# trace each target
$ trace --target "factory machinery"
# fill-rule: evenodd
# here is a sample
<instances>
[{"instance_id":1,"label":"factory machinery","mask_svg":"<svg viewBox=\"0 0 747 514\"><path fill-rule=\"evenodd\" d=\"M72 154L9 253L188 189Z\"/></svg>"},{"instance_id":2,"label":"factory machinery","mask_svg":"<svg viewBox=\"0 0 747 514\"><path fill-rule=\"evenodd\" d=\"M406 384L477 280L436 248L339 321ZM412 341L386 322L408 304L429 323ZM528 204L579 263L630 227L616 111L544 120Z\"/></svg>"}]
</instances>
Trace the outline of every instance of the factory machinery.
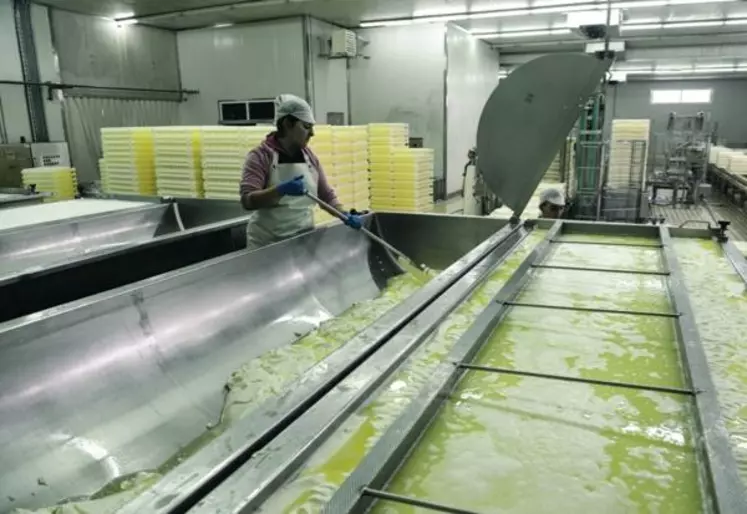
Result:
<instances>
[{"instance_id":1,"label":"factory machinery","mask_svg":"<svg viewBox=\"0 0 747 514\"><path fill-rule=\"evenodd\" d=\"M671 112L668 118L666 132L657 135L658 153L655 157L654 170L648 182L652 189L652 201L656 202L658 189L667 189L672 191L670 201L672 205L682 204L689 205L698 204L702 197L706 196L709 185L705 183L713 130L708 113L701 112L683 115Z\"/></svg>"},{"instance_id":2,"label":"factory machinery","mask_svg":"<svg viewBox=\"0 0 747 514\"><path fill-rule=\"evenodd\" d=\"M481 175L516 215L512 220L420 214L367 214L365 224L405 254L437 271L429 280L407 275L387 251L360 233L336 223L256 251L230 251L120 284L101 283L98 292L0 323L0 512L224 513L609 512L745 513L747 454L739 442L745 435L746 362L742 325L730 330L722 321L746 319L747 264L722 232L648 225L517 219L583 105L611 63L588 56L571 54L537 59L518 69L496 89L485 107L478 132ZM191 241L242 223L240 218L200 225L197 206L152 205L150 225L129 209L119 214L128 226L147 225L146 234L113 253L96 248L97 230L82 232L96 254L98 277L130 273L128 267L191 252ZM54 288L74 289L88 261L76 255L57 273ZM554 120L538 129L538 119ZM96 224L112 224L98 215Z\"/></svg>"}]
</instances>

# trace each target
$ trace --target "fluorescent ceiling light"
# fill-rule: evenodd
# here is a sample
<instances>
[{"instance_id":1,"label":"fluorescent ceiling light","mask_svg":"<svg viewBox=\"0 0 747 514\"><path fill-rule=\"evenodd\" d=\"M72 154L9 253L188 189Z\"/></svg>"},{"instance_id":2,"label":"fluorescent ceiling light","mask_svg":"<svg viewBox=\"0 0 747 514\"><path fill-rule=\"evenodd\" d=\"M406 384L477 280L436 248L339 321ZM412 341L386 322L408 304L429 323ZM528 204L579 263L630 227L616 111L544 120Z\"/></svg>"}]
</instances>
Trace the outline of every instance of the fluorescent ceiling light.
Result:
<instances>
[{"instance_id":1,"label":"fluorescent ceiling light","mask_svg":"<svg viewBox=\"0 0 747 514\"><path fill-rule=\"evenodd\" d=\"M626 8L649 7L667 6L670 3L666 0L646 0L642 1L633 1L615 2L611 5L616 8Z\"/></svg>"},{"instance_id":2,"label":"fluorescent ceiling light","mask_svg":"<svg viewBox=\"0 0 747 514\"><path fill-rule=\"evenodd\" d=\"M716 20L712 21L706 21L684 22L673 22L664 24L664 28L669 29L690 28L719 26L723 25L724 21L722 20Z\"/></svg>"},{"instance_id":3,"label":"fluorescent ceiling light","mask_svg":"<svg viewBox=\"0 0 747 514\"><path fill-rule=\"evenodd\" d=\"M662 28L664 24L658 23L652 23L650 24L632 24L630 25L624 24L620 27L623 31L646 30L657 30Z\"/></svg>"},{"instance_id":4,"label":"fluorescent ceiling light","mask_svg":"<svg viewBox=\"0 0 747 514\"><path fill-rule=\"evenodd\" d=\"M724 23L724 25L730 26L737 25L747 25L747 18L744 18L740 19L727 19Z\"/></svg>"},{"instance_id":5,"label":"fluorescent ceiling light","mask_svg":"<svg viewBox=\"0 0 747 514\"><path fill-rule=\"evenodd\" d=\"M131 18L135 16L135 12L123 12L113 15L112 19L116 20L126 18Z\"/></svg>"},{"instance_id":6,"label":"fluorescent ceiling light","mask_svg":"<svg viewBox=\"0 0 747 514\"><path fill-rule=\"evenodd\" d=\"M219 28L223 28L230 27L234 25L233 23L218 23L212 26L217 29Z\"/></svg>"},{"instance_id":7,"label":"fluorescent ceiling light","mask_svg":"<svg viewBox=\"0 0 747 514\"><path fill-rule=\"evenodd\" d=\"M722 65L718 67L690 67L678 69L648 69L644 68L636 69L624 69L614 70L626 73L629 75L643 74L644 75L670 75L674 76L681 75L707 74L716 73L734 73L747 71L747 65L742 65L732 66Z\"/></svg>"},{"instance_id":8,"label":"fluorescent ceiling light","mask_svg":"<svg viewBox=\"0 0 747 514\"><path fill-rule=\"evenodd\" d=\"M571 30L565 28L563 29L549 29L537 30L515 31L500 32L477 34L472 34L477 38L481 39L504 38L516 38L540 36L563 35L570 34Z\"/></svg>"},{"instance_id":9,"label":"fluorescent ceiling light","mask_svg":"<svg viewBox=\"0 0 747 514\"><path fill-rule=\"evenodd\" d=\"M130 18L130 19L119 20L115 20L118 26L125 26L134 25L138 23L137 19Z\"/></svg>"},{"instance_id":10,"label":"fluorescent ceiling light","mask_svg":"<svg viewBox=\"0 0 747 514\"><path fill-rule=\"evenodd\" d=\"M651 17L649 18L641 18L629 19L625 20L627 24L632 25L642 25L651 24L662 23L662 17Z\"/></svg>"},{"instance_id":11,"label":"fluorescent ceiling light","mask_svg":"<svg viewBox=\"0 0 747 514\"><path fill-rule=\"evenodd\" d=\"M374 20L360 23L360 28L367 28L409 25L413 24L469 20L474 19L490 19L530 15L577 12L592 10L607 10L607 4L599 1L581 0L563 0L556 5L554 2L550 5L509 9L485 10L437 15L417 16L407 19ZM615 8L636 8L707 3L730 3L738 0L641 0L635 1L610 2L610 7Z\"/></svg>"}]
</instances>

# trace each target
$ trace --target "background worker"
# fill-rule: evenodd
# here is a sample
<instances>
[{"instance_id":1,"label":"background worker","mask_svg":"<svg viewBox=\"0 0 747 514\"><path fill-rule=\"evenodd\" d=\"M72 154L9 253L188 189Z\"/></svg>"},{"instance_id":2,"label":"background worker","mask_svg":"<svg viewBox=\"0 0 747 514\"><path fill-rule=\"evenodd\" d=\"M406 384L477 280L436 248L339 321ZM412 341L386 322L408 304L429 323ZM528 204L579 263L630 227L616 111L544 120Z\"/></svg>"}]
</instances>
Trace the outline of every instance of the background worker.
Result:
<instances>
[{"instance_id":1,"label":"background worker","mask_svg":"<svg viewBox=\"0 0 747 514\"><path fill-rule=\"evenodd\" d=\"M311 107L305 100L293 95L281 95L276 100L276 131L269 134L264 141L247 155L240 184L240 194L242 207L253 212L247 226L247 244L249 249L255 249L314 229L313 216L314 202L305 195L307 191L339 210L345 212L327 180L319 160L307 145L313 136L315 122ZM346 225L360 230L362 223L358 215L346 213Z\"/></svg>"},{"instance_id":2,"label":"background worker","mask_svg":"<svg viewBox=\"0 0 747 514\"><path fill-rule=\"evenodd\" d=\"M561 217L565 208L565 199L563 194L559 190L552 188L544 190L540 195L539 204L542 219L543 218L557 219Z\"/></svg>"}]
</instances>

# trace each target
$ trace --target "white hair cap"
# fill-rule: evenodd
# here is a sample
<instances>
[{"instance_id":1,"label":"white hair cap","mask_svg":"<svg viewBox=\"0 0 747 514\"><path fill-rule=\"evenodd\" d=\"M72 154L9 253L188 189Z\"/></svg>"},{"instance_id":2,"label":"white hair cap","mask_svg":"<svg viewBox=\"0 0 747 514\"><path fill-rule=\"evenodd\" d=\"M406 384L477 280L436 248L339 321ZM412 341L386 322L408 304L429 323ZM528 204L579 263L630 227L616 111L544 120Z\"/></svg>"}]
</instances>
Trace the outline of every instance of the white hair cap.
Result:
<instances>
[{"instance_id":1,"label":"white hair cap","mask_svg":"<svg viewBox=\"0 0 747 514\"><path fill-rule=\"evenodd\" d=\"M276 123L280 119L286 116L292 116L301 121L307 123L312 124L316 124L312 109L308 102L297 96L290 94L284 94L279 96L275 100L275 119Z\"/></svg>"},{"instance_id":2,"label":"white hair cap","mask_svg":"<svg viewBox=\"0 0 747 514\"><path fill-rule=\"evenodd\" d=\"M552 188L545 190L541 192L539 199L539 204L541 205L546 202L559 206L565 206L565 199L563 194L559 190Z\"/></svg>"}]
</instances>

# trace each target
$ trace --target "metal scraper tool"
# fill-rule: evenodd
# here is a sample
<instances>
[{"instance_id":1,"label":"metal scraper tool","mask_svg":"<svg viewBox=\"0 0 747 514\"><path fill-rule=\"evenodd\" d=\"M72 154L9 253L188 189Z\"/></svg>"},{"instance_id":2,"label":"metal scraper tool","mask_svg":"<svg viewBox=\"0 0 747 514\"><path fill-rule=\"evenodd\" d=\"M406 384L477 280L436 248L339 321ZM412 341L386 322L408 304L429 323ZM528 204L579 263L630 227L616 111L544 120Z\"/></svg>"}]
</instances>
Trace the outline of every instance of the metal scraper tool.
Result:
<instances>
[{"instance_id":1,"label":"metal scraper tool","mask_svg":"<svg viewBox=\"0 0 747 514\"><path fill-rule=\"evenodd\" d=\"M408 268L412 268L419 273L424 273L430 278L428 274L429 269L424 265L418 264L413 260L365 227L361 227L361 231L371 239L378 243L398 257ZM320 206L344 222L347 220L347 216L343 213L311 193L306 192L305 195L315 202Z\"/></svg>"}]
</instances>

